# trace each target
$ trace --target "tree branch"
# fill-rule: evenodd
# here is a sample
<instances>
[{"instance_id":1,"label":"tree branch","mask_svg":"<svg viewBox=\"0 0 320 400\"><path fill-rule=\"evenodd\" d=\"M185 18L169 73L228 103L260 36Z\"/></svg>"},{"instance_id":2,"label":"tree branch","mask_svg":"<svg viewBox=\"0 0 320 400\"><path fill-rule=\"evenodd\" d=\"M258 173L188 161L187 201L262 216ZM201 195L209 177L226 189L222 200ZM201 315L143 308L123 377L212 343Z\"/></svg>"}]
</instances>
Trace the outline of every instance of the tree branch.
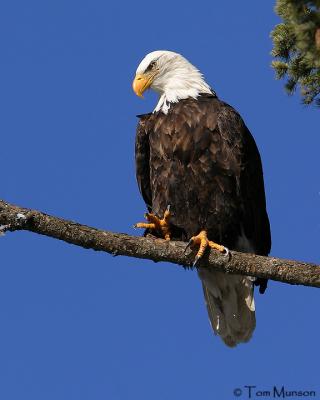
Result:
<instances>
[{"instance_id":1,"label":"tree branch","mask_svg":"<svg viewBox=\"0 0 320 400\"><path fill-rule=\"evenodd\" d=\"M38 211L19 207L0 200L0 232L26 230L58 239L81 247L109 253L114 256L120 255L156 261L165 261L191 268L195 253L191 251L184 253L186 242L170 242L160 239L129 236L129 235L100 230L73 222L45 214ZM320 266L306 263L270 257L266 257L232 251L230 259L211 250L199 262L199 266L204 266L228 273L246 275L275 280L285 283L309 286L320 287Z\"/></svg>"}]
</instances>

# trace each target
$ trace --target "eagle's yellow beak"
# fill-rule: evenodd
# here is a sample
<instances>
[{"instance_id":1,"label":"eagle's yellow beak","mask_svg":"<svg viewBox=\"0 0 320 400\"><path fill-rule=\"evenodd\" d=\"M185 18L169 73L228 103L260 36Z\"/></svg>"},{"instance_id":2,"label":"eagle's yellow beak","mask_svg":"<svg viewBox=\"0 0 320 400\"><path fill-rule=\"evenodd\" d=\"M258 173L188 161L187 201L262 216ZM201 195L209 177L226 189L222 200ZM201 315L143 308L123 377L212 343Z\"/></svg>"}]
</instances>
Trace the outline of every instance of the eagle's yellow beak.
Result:
<instances>
[{"instance_id":1,"label":"eagle's yellow beak","mask_svg":"<svg viewBox=\"0 0 320 400\"><path fill-rule=\"evenodd\" d=\"M142 97L143 97L142 94L149 88L152 83L153 79L153 75L149 74L137 74L134 79L132 84L133 90L137 96Z\"/></svg>"}]
</instances>

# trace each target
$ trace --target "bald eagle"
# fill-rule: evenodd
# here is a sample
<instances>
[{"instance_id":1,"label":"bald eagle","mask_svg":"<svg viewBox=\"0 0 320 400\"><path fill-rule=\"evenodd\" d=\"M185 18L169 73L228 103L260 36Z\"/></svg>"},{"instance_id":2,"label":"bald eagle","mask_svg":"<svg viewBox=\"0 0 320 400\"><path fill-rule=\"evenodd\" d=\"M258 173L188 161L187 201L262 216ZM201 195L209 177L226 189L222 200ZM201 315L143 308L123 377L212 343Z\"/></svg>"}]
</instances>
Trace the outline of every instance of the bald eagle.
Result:
<instances>
[{"instance_id":1,"label":"bald eagle","mask_svg":"<svg viewBox=\"0 0 320 400\"><path fill-rule=\"evenodd\" d=\"M146 55L138 66L132 89L140 97L149 87L159 93L159 100L153 112L139 116L135 146L137 182L148 211L146 215L147 222L135 225L167 240L180 240L187 241L198 249L195 265L208 246L227 255L228 249L268 256L271 245L270 228L266 208L263 174L260 156L254 140L238 112L229 105L219 99L214 91L206 82L200 71L181 55L170 51L155 51ZM209 318L214 332L230 347L249 340L255 328L255 307L253 293L253 285L259 285L261 294L266 288L266 281L238 275L228 275L199 265L198 274L202 282Z\"/></svg>"}]
</instances>

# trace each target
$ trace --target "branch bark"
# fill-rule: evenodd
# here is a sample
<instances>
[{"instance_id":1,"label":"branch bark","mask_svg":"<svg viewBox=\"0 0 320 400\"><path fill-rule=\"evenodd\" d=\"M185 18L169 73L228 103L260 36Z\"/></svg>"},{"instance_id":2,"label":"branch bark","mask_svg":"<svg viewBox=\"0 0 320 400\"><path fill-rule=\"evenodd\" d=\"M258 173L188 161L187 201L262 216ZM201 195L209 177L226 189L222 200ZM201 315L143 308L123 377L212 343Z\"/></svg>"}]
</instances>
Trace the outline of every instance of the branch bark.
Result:
<instances>
[{"instance_id":1,"label":"branch bark","mask_svg":"<svg viewBox=\"0 0 320 400\"><path fill-rule=\"evenodd\" d=\"M160 239L130 236L126 234L115 233L94 228L60 218L54 217L38 211L19 207L0 200L0 232L26 230L61 240L88 249L106 252L114 256L121 255L143 259L149 259L156 262L161 261L169 262L191 268L195 253L189 250L187 254L184 253L186 242L170 242ZM199 262L199 266L205 266L227 273L245 275L270 279L290 284L320 287L320 266L312 264L276 258L260 256L232 251L229 259L211 250Z\"/></svg>"}]
</instances>

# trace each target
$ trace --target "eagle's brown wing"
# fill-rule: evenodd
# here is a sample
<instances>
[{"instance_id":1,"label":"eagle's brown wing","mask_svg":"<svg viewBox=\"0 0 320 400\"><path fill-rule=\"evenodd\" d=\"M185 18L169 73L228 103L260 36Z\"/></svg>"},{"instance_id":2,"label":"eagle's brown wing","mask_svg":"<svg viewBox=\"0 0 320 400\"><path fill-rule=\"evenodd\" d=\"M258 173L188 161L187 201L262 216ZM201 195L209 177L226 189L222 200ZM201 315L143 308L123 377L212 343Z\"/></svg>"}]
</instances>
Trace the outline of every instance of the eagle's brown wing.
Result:
<instances>
[{"instance_id":1,"label":"eagle's brown wing","mask_svg":"<svg viewBox=\"0 0 320 400\"><path fill-rule=\"evenodd\" d=\"M233 163L236 166L229 168L229 174L235 174L238 188L238 206L241 211L240 219L245 235L251 242L256 254L265 255L269 253L271 245L270 227L266 209L266 205L262 167L260 155L255 142L250 132L244 123L240 115L230 106L224 103L219 115L217 127L221 137L225 139L225 143L229 141L228 152L233 154L228 155L230 167Z\"/></svg>"},{"instance_id":2,"label":"eagle's brown wing","mask_svg":"<svg viewBox=\"0 0 320 400\"><path fill-rule=\"evenodd\" d=\"M150 154L149 133L147 129L146 120L149 114L147 114L143 116L137 116L141 118L138 124L136 133L135 150L136 176L137 181L140 192L147 207L150 212L152 208L152 196L150 182Z\"/></svg>"}]
</instances>

